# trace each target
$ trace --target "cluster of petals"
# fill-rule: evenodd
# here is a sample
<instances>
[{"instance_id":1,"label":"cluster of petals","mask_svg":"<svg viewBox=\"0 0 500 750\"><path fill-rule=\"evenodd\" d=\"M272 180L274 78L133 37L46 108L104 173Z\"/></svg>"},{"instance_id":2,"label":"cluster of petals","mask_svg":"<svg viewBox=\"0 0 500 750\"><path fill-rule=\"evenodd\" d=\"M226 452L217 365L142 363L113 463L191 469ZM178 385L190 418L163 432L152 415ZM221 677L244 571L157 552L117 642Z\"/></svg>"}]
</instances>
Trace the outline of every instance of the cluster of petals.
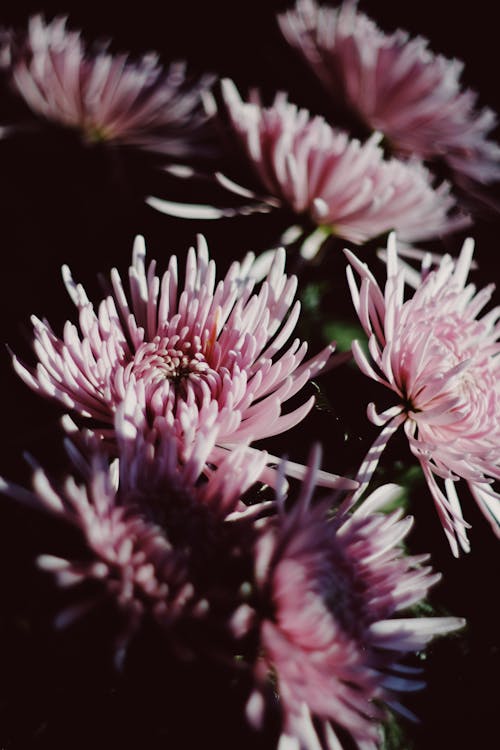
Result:
<instances>
[{"instance_id":1,"label":"cluster of petals","mask_svg":"<svg viewBox=\"0 0 500 750\"><path fill-rule=\"evenodd\" d=\"M81 431L66 417L67 449L81 482L70 476L63 481L52 481L41 467L35 465L32 492L0 478L0 490L21 502L49 512L78 528L86 549L80 557L42 554L38 566L52 574L61 587L91 591L63 609L56 622L62 628L105 599L111 599L123 616L123 626L115 642L117 666L122 664L130 641L147 619L163 629L174 656L181 659L204 653L207 631L221 635L220 646L210 656L231 661L246 635L256 646L239 666L253 675L253 688L247 700L246 717L257 730L264 722L272 682L281 712L280 748L340 750L337 728L347 732L361 750L377 750L380 746L380 724L384 717L383 703L410 718L412 714L398 702L398 693L422 689L421 670L404 664L404 657L422 650L431 639L462 627L465 621L455 617L414 617L404 611L422 601L440 577L427 565L428 555L406 556L401 544L412 526L412 517L402 519L400 510L388 514L385 509L401 490L392 484L379 488L351 514L340 510L332 516L332 497L313 499L318 476L319 450L314 453L296 503L289 509L284 465L280 471L272 509L266 502L246 507L239 500L258 478L265 458L235 450L204 482L191 465L192 486L146 488L136 469L147 461L144 442L133 445L111 465L102 443L93 433ZM173 443L156 455L159 462L169 453Z\"/></svg>"},{"instance_id":2,"label":"cluster of petals","mask_svg":"<svg viewBox=\"0 0 500 750\"><path fill-rule=\"evenodd\" d=\"M96 311L80 285L75 284L67 268L62 269L66 286L77 308L80 328L67 321L60 339L46 322L33 318L35 352L39 361L34 371L14 359L16 370L33 390L58 400L68 409L101 423L101 434L114 441L116 410L126 402L127 426L133 430L144 418L153 429L167 430L178 438L180 458L195 433L213 428L217 433L216 445L210 453L210 462L216 464L235 446L278 434L298 424L312 408L315 396L285 415L281 405L297 393L330 362L334 346L330 345L311 359L304 361L308 345L296 338L288 342L299 316L300 302L294 302L297 280L284 273L285 251L278 251L263 282L255 292L254 257L251 253L241 262L233 262L223 280L216 283L215 261L210 260L204 239L199 238L197 252L191 247L187 255L183 287L179 281L176 256L171 256L165 273L159 278L154 260L146 269L144 241L137 238L129 271L129 297L115 268L111 273L111 289ZM353 488L353 481L345 480L345 487ZM337 484L334 475L324 481Z\"/></svg>"},{"instance_id":3,"label":"cluster of petals","mask_svg":"<svg viewBox=\"0 0 500 750\"><path fill-rule=\"evenodd\" d=\"M73 595L71 603L56 617L56 626L65 627L105 600L111 600L121 614L123 625L115 643L116 664L121 664L130 640L146 619L152 620L167 632L172 632L188 620L205 622L210 616L210 586L205 585L217 554L222 555L227 567L235 546L245 543L248 520L267 508L266 502L253 509L246 509L240 498L258 479L265 462L265 453L248 455L243 448L227 454L219 469L200 482L203 461L193 460L182 467L178 463L175 471L184 473L182 483L169 482L170 475L160 463L165 457L172 467L178 457L173 440L156 453L156 470L162 474L162 482L155 485L147 478L148 448L145 440L129 445L118 461L110 462L101 440L90 431L82 431L66 417L64 423L69 436L65 445L80 481L69 475L63 482L52 480L40 466L35 465L32 492L0 478L0 490L27 505L51 513L79 530L84 546L80 557L64 557L44 553L38 559L39 567L53 574L59 586L71 590L82 588L87 594ZM227 591L228 611L240 604L231 600L232 592ZM213 585L221 593L215 569ZM204 583L200 584L200 570Z\"/></svg>"},{"instance_id":4,"label":"cluster of petals","mask_svg":"<svg viewBox=\"0 0 500 750\"><path fill-rule=\"evenodd\" d=\"M47 24L41 15L30 17L27 31L5 33L0 56L12 88L36 115L58 124L79 130L87 142L101 141L144 149L174 157L183 157L190 153L199 139L200 131L207 118L202 105L202 92L209 87L212 78L205 76L194 82L189 81L184 62L176 62L166 69L160 64L157 55L151 52L133 61L125 54L112 55L104 44L89 51L78 32L66 29L66 17L57 17Z\"/></svg>"},{"instance_id":5,"label":"cluster of petals","mask_svg":"<svg viewBox=\"0 0 500 750\"><path fill-rule=\"evenodd\" d=\"M467 239L457 260L445 255L436 270L424 271L421 283L411 298L404 300L405 270L399 265L395 237L391 235L388 246L387 280L383 291L368 268L350 252L345 251L352 267L360 276L361 284L357 287L352 269L348 267L348 277L355 308L369 340L369 359L357 341L353 345L353 354L361 370L368 376L391 389L398 396L398 404L379 415L371 403L367 415L376 425L385 426L369 452L360 473L360 493L372 474L388 438L403 424L412 452L419 460L453 552L457 556L459 547L468 552L469 544L456 489L458 481L463 479L495 532L500 537L500 497L492 485L500 476L499 448L500 444L500 307L495 307L478 319L479 314L492 297L493 284L477 292L473 284L467 282L473 254L473 242Z\"/></svg>"},{"instance_id":6,"label":"cluster of petals","mask_svg":"<svg viewBox=\"0 0 500 750\"><path fill-rule=\"evenodd\" d=\"M312 117L309 112L290 103L284 93L278 93L271 107L263 107L256 97L245 103L232 82L227 79L222 82L224 98L231 125L261 183L273 200L331 232L359 245L395 228L404 241L424 240L459 229L470 222L467 216L457 214L455 200L446 181L434 189L431 175L421 163L386 159L379 144L381 136L377 133L364 143L350 137L345 132L334 129L320 116Z\"/></svg>"},{"instance_id":7,"label":"cluster of petals","mask_svg":"<svg viewBox=\"0 0 500 750\"><path fill-rule=\"evenodd\" d=\"M178 434L169 427L167 418L159 414L150 420L146 403L137 399L133 390L117 410L115 421L117 448L119 485L121 493L130 498L138 505L149 505L153 499L168 496L178 498L179 506L184 504L188 510L194 503L198 509L204 507L213 518L221 521L246 518L258 515L268 506L269 502L246 506L241 499L247 490L274 471L267 468L269 457L266 451L250 449L246 444L238 445L231 450L217 451L217 418L209 415L192 424L186 418L181 439ZM213 456L216 452L220 457L215 468Z\"/></svg>"},{"instance_id":8,"label":"cluster of petals","mask_svg":"<svg viewBox=\"0 0 500 750\"><path fill-rule=\"evenodd\" d=\"M500 179L500 146L487 138L496 124L496 117L490 109L476 107L476 94L469 89L463 90L460 80L463 64L459 60L446 58L431 51L426 40L420 37L411 39L407 32L400 30L388 35L381 31L371 19L357 11L355 2L347 0L338 8L317 5L316 0L298 0L294 8L280 15L279 22L283 33L290 44L297 48L324 84L333 98L347 104L374 130L381 131L397 152L405 155L414 154L424 159L441 158L456 172L485 183Z\"/></svg>"},{"instance_id":9,"label":"cluster of petals","mask_svg":"<svg viewBox=\"0 0 500 750\"><path fill-rule=\"evenodd\" d=\"M380 745L380 721L384 718L383 703L402 713L410 714L397 700L397 693L421 689L423 685L418 670L399 662L405 655L421 650L431 638L463 626L463 620L453 617L415 617L400 615L404 610L420 602L440 577L424 564L429 556L405 556L401 545L412 524L412 517L401 519L401 511L381 512L400 490L394 485L381 486L352 514L331 514L331 498L313 502L314 474L319 459L315 456L298 498L291 510L284 510L285 492L277 487L278 516L257 522L263 527L255 552L255 578L260 589L270 600L270 614L260 622L260 655L255 669L256 686L247 704L247 716L256 727L261 724L266 708L266 689L271 678L279 696L283 725L279 747L306 750L340 750L341 745L335 729L341 726L362 750L376 750Z\"/></svg>"}]
</instances>

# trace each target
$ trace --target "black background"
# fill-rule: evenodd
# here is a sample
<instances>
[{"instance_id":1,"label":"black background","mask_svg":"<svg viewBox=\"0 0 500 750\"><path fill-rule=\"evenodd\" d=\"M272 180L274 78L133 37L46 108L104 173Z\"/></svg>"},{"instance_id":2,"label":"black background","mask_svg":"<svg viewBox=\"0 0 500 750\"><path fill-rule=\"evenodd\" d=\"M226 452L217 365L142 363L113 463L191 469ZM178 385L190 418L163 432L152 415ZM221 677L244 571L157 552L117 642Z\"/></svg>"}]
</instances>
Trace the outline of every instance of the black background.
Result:
<instances>
[{"instance_id":1,"label":"black background","mask_svg":"<svg viewBox=\"0 0 500 750\"><path fill-rule=\"evenodd\" d=\"M134 234L145 233L151 256L165 262L172 251L182 256L197 232L203 231L221 270L235 257L271 246L283 227L273 215L195 224L159 215L143 204L142 197L160 185L157 170L144 170L114 154L89 150L61 137L18 136L0 142L0 166L2 261L1 340L28 358L30 334L29 315L47 316L56 330L72 312L60 279L60 264L66 261L89 290L96 290L95 275L113 266L126 270ZM59 600L47 578L32 572L33 554L47 550L46 539L59 536L51 522L4 501L0 543L3 608L0 674L0 745L1 749L75 747L162 747L173 742L161 734L163 703L154 695L169 696L161 670L135 666L145 685L116 689L108 665L107 634L98 632L100 621L55 638L49 623ZM2 9L0 24L24 26L30 13L43 10L47 17L68 12L71 26L82 29L86 39L112 38L114 49L138 54L155 48L165 61L186 58L194 71L233 77L242 92L254 84L270 95L277 89L289 90L291 100L324 114L327 107L321 89L279 34L274 17L288 2L196 2L155 3L21 3ZM435 595L437 605L470 621L466 637L439 643L431 650L427 666L428 690L407 702L422 719L420 727L407 726L407 742L419 750L496 747L498 699L498 544L470 500L464 512L472 524L472 555L458 561L452 560L428 497L420 497L411 548L417 551L433 551L433 564L446 575ZM499 40L494 5L483 0L466 5L449 2L390 3L370 1L360 6L386 30L401 26L429 38L434 50L466 60L464 81L480 92L480 102L500 112L500 90L498 83ZM56 472L60 466L58 408L38 399L12 374L7 350L2 351L2 448L0 474L27 482L21 451L28 450ZM358 460L357 454L348 457L340 436L345 423L364 435L358 453L371 437L357 395L366 383L351 373L325 385L334 412L318 412L276 448L299 453L315 438L325 443L325 463L331 468ZM219 731L213 716L225 716L234 733L242 731L234 716L238 701L221 690L222 700L201 699L204 687L217 696L217 685L183 686L194 707L186 712L186 733L174 747L189 747ZM477 239L481 283L498 280L499 216L482 212L470 233ZM322 273L336 274L343 280L343 261L330 258ZM260 739L247 735L230 735L236 746L259 746ZM11 100L4 97L0 110L5 117L15 108ZM459 237L446 241L451 252L459 250ZM164 678L176 687L189 677ZM226 715L219 707L227 700Z\"/></svg>"}]
</instances>

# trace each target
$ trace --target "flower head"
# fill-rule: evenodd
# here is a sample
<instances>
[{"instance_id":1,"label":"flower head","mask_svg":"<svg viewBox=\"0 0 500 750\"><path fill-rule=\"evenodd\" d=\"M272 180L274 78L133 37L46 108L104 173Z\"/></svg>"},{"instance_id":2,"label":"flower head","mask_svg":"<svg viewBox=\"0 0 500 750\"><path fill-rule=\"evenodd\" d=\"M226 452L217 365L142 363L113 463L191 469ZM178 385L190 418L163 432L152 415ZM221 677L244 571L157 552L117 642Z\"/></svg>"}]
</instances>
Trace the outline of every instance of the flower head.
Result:
<instances>
[{"instance_id":1,"label":"flower head","mask_svg":"<svg viewBox=\"0 0 500 750\"><path fill-rule=\"evenodd\" d=\"M492 297L493 285L476 292L474 285L466 283L473 252L472 240L466 241L457 262L445 255L436 271L425 274L413 297L404 302L405 270L398 265L395 237L391 236L388 247L387 281L383 292L367 267L347 250L348 259L361 278L359 292L350 267L348 274L354 304L361 322L369 338L370 362L356 341L353 346L353 355L365 374L390 388L397 396L398 404L379 416L370 404L368 414L373 423L386 426L366 458L362 471L360 492L369 480L385 443L402 423L412 451L420 463L454 554L458 554L457 540L466 552L469 547L456 489L459 480L464 480L496 533L500 536L500 497L491 486L492 480L500 478L499 448L500 444L500 307L496 307L479 319L479 313Z\"/></svg>"},{"instance_id":2,"label":"flower head","mask_svg":"<svg viewBox=\"0 0 500 750\"><path fill-rule=\"evenodd\" d=\"M485 183L500 179L500 146L487 138L497 122L492 110L476 108L476 94L469 89L463 90L460 81L463 65L460 61L448 59L431 51L426 40L419 37L412 39L401 29L389 35L381 31L371 19L357 11L355 2L347 0L338 8L319 6L315 0L297 0L296 6L279 17L280 26L288 42L299 50L334 98L348 104L372 129L382 132L396 152L405 155L416 155L424 159L440 158L446 161L454 171Z\"/></svg>"},{"instance_id":3,"label":"flower head","mask_svg":"<svg viewBox=\"0 0 500 750\"><path fill-rule=\"evenodd\" d=\"M121 615L122 626L115 643L117 663L121 663L130 640L146 620L153 621L172 637L174 648L197 650L206 639L185 643L181 631L187 625L229 632L228 620L240 605L236 584L224 584L224 569L236 568L242 558L241 548L248 548L253 540L252 518L268 508L268 502L249 509L241 501L242 495L258 480L265 463L265 454L249 451L243 447L226 455L220 467L200 482L203 460L176 467L177 473L184 473L184 482L175 482L175 471L161 473L162 482L155 485L147 475L151 470L148 447L143 440L128 446L111 465L102 443L93 433L80 430L66 417L64 422L69 435L66 446L79 479L69 476L62 482L51 480L40 466L35 466L32 492L0 478L0 490L29 505L51 513L79 530L82 544L81 550L65 557L43 554L38 560L39 566L54 575L59 586L73 591L81 587L81 594L57 616L56 626L64 627L104 600L111 600ZM154 460L173 466L178 462L175 441L165 439ZM212 592L216 592L214 608L210 604Z\"/></svg>"},{"instance_id":4,"label":"flower head","mask_svg":"<svg viewBox=\"0 0 500 750\"><path fill-rule=\"evenodd\" d=\"M102 142L139 148L176 158L188 155L193 148L200 148L199 137L206 119L200 95L212 82L206 75L193 85L186 76L184 62L173 63L167 70L161 66L155 54L147 54L133 62L126 54L113 55L102 45L89 51L77 31L68 31L65 17L57 17L48 24L40 14L30 18L27 32L6 34L0 55L12 87L36 115L58 124L79 130L86 142Z\"/></svg>"},{"instance_id":5,"label":"flower head","mask_svg":"<svg viewBox=\"0 0 500 750\"><path fill-rule=\"evenodd\" d=\"M314 396L288 414L281 414L282 404L300 391L331 359L333 344L304 363L307 345L298 339L288 342L299 316L300 302L293 303L297 280L284 274L285 251L278 251L258 292L254 292L254 255L232 264L224 279L216 285L216 270L203 239L199 238L197 254L192 247L188 252L183 287L179 282L176 256L170 258L167 271L159 278L154 260L146 270L144 243L140 237L135 244L132 265L129 270L130 291L129 300L116 268L111 273L111 291L95 312L82 287L74 283L67 268L63 269L66 286L78 310L80 329L68 321L62 338L58 338L47 323L34 318L35 348L39 363L33 372L13 358L17 371L32 388L61 402L64 406L104 424L103 434L114 440L116 411L127 399L128 425L136 419L155 430L167 430L177 438L179 455L184 457L195 434L209 430L217 432L216 445L210 453L210 463L219 463L223 455L237 445L281 433L299 423L313 406ZM344 484L352 488L353 483L346 479Z\"/></svg>"},{"instance_id":6,"label":"flower head","mask_svg":"<svg viewBox=\"0 0 500 750\"><path fill-rule=\"evenodd\" d=\"M266 683L273 675L282 713L282 745L306 750L341 747L334 730L339 726L351 735L357 746L376 749L383 702L398 710L404 710L396 701L397 692L420 689L424 684L413 674L420 672L399 664L400 657L423 648L433 636L451 631L463 625L463 621L453 617L419 618L399 615L403 610L421 601L440 576L423 564L428 556L405 556L400 545L412 524L412 518L402 519L399 511L388 514L379 512L400 489L389 485L378 488L352 516L340 512L332 518L331 499L312 504L317 457L313 461L297 502L288 512L284 507L284 495L278 491L279 515L264 523L256 551L256 579L264 596L270 601L268 615L260 622L261 655L256 669L257 685L247 707L248 716L257 726L262 719Z\"/></svg>"},{"instance_id":7,"label":"flower head","mask_svg":"<svg viewBox=\"0 0 500 750\"><path fill-rule=\"evenodd\" d=\"M432 186L431 174L419 163L404 163L396 159L385 160L378 142L381 138L377 134L363 144L341 131L332 129L321 117L312 117L308 112L289 103L283 93L277 95L272 106L265 109L257 101L243 102L231 81L225 80L223 84L224 96L232 126L243 146L252 166L269 194L298 215L304 215L314 223L339 236L359 244L395 228L403 241L424 240L454 230L467 224L467 216L451 216L455 203L447 183L442 183L436 190Z\"/></svg>"}]
</instances>

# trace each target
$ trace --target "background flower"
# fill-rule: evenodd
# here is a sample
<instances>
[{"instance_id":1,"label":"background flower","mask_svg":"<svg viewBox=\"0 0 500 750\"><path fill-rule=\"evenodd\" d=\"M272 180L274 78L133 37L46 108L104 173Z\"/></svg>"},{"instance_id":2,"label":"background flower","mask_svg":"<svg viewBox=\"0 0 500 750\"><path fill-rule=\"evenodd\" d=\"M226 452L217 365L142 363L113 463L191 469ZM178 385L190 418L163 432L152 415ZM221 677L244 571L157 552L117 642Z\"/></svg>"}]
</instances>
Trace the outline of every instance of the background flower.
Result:
<instances>
[{"instance_id":1,"label":"background flower","mask_svg":"<svg viewBox=\"0 0 500 750\"><path fill-rule=\"evenodd\" d=\"M237 446L232 450L220 451L220 459L217 469L213 465L212 456L215 452L218 433L216 412L201 415L201 419L190 424L189 417L182 420L185 429L181 435L170 427L165 417L157 416L149 425L146 405L135 399L132 391L117 411L115 422L121 491L140 505L163 502L162 497L176 495L187 508L194 504L207 508L217 519L241 518L259 514L272 503L261 503L248 507L242 501L242 496L271 470L266 468L269 458L266 452L252 449L245 444Z\"/></svg>"},{"instance_id":2,"label":"background flower","mask_svg":"<svg viewBox=\"0 0 500 750\"><path fill-rule=\"evenodd\" d=\"M315 0L298 0L294 8L278 16L280 26L288 42L298 49L335 99L348 104L373 130L382 132L396 152L406 156L417 155L424 159L440 158L446 161L453 170L480 182L487 183L500 179L500 146L488 138L497 123L493 110L476 108L477 95L469 89L464 89L460 81L464 63L432 53L423 37L410 38L407 32L399 30L391 34L383 33L372 20L356 10L357 3L347 0L338 8L318 5Z\"/></svg>"},{"instance_id":3,"label":"background flower","mask_svg":"<svg viewBox=\"0 0 500 750\"><path fill-rule=\"evenodd\" d=\"M303 215L328 231L359 244L395 228L404 241L424 240L461 228L469 222L465 216L454 215L455 201L446 182L434 190L430 173L419 163L404 163L395 159L385 160L377 134L363 144L341 131L332 129L321 117L313 117L305 110L290 104L283 93L277 95L272 106L266 109L257 101L243 102L232 82L227 79L223 81L224 98L233 130L240 140L249 161L267 191L298 215Z\"/></svg>"},{"instance_id":4,"label":"background flower","mask_svg":"<svg viewBox=\"0 0 500 750\"><path fill-rule=\"evenodd\" d=\"M35 114L55 123L79 130L87 143L102 142L139 148L177 158L202 149L203 128L207 120L201 101L201 93L213 82L211 76L202 76L197 82L187 78L185 62L174 62L167 70L162 67L156 54L149 53L134 61L125 54L111 55L104 44L88 50L78 31L66 29L66 18L60 16L47 23L40 14L30 17L27 32L11 32L3 36L0 57L11 86Z\"/></svg>"}]
</instances>

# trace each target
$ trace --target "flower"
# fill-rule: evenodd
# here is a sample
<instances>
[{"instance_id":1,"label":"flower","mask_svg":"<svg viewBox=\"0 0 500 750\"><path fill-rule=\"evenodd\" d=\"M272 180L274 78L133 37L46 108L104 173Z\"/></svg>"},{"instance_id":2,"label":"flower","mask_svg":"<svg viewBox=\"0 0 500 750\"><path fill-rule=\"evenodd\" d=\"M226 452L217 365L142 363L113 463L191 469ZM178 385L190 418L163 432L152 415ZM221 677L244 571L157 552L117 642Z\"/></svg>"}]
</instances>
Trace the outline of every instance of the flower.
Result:
<instances>
[{"instance_id":1,"label":"flower","mask_svg":"<svg viewBox=\"0 0 500 750\"><path fill-rule=\"evenodd\" d=\"M272 503L267 502L246 506L242 501L242 495L267 474L268 453L254 450L244 444L237 446L231 451L221 451L217 469L212 464L212 457L216 451L216 442L218 435L216 411L204 416L191 426L188 419L183 420L185 429L181 439L162 416L155 417L152 425L148 423L147 405L135 398L135 391L131 390L124 402L118 407L115 421L117 445L117 453L119 457L119 484L121 492L140 506L163 502L164 496L177 497L179 506L189 509L192 504L209 509L211 515L221 520L248 518L260 513Z\"/></svg>"},{"instance_id":2,"label":"flower","mask_svg":"<svg viewBox=\"0 0 500 750\"><path fill-rule=\"evenodd\" d=\"M456 263L448 256L443 257L438 268L424 276L412 298L403 301L405 269L399 268L395 237L391 236L388 246L387 281L383 292L366 266L347 250L348 261L361 278L360 290L356 286L352 270L348 267L348 277L355 309L369 338L370 362L357 341L353 345L353 354L362 372L392 390L398 398L398 404L377 415L373 403L367 408L371 422L385 427L369 452L360 471L360 493L369 480L388 439L403 423L411 450L420 463L453 553L458 556L458 542L465 552L470 549L456 489L459 481L464 480L496 534L500 536L500 497L490 484L500 477L500 342L500 307L495 307L478 320L478 315L491 298L493 284L476 293L474 285L466 283L473 253L473 240L466 240Z\"/></svg>"},{"instance_id":3,"label":"flower","mask_svg":"<svg viewBox=\"0 0 500 750\"><path fill-rule=\"evenodd\" d=\"M468 223L467 216L449 216L455 205L448 183L442 183L436 190L432 188L430 173L419 163L404 163L396 159L385 160L378 144L381 137L377 134L364 143L352 139L344 132L332 129L321 117L311 117L308 112L289 103L284 93L278 93L271 108L265 108L256 102L243 102L231 81L223 80L223 92L232 127L239 138L252 165L263 185L270 195L299 215L306 215L313 223L334 234L359 244L395 228L403 241L424 240L460 228Z\"/></svg>"},{"instance_id":4,"label":"flower","mask_svg":"<svg viewBox=\"0 0 500 750\"><path fill-rule=\"evenodd\" d=\"M62 483L51 480L42 468L35 464L32 492L0 478L0 490L25 504L51 513L79 530L83 544L81 552L63 557L45 554L38 558L39 567L53 574L59 586L71 590L82 586L80 598L62 610L56 619L56 627L65 627L107 598L111 600L121 615L122 627L115 644L116 664L121 665L130 641L146 619L152 620L171 636L181 650L196 650L207 639L185 643L181 630L189 623L229 632L227 622L218 622L226 612L228 619L241 604L234 586L224 589L223 569L235 569L242 556L241 547L247 549L253 540L252 519L270 506L268 502L249 509L239 499L258 479L266 461L265 453L251 452L243 447L227 454L220 467L200 482L203 461L184 466L192 483L170 484L162 473L162 485L153 486L137 474L137 467L148 460L144 442L132 445L111 464L100 440L91 431L82 431L66 417L63 422L70 437L66 441L67 451L83 482L68 476ZM165 441L155 460L175 464L178 458L173 441ZM215 592L215 607L211 609L211 592Z\"/></svg>"},{"instance_id":5,"label":"flower","mask_svg":"<svg viewBox=\"0 0 500 750\"><path fill-rule=\"evenodd\" d=\"M35 114L55 123L79 130L87 143L102 142L139 148L176 158L188 155L194 148L199 150L203 126L207 119L203 109L201 96L211 83L211 77L204 76L194 83L186 77L185 62L175 62L166 70L160 65L156 54L150 53L133 62L126 54L111 55L103 45L89 51L80 37L80 32L66 30L66 17L56 17L48 24L40 14L30 18L27 32L5 34L0 55L11 86Z\"/></svg>"},{"instance_id":6,"label":"flower","mask_svg":"<svg viewBox=\"0 0 500 750\"><path fill-rule=\"evenodd\" d=\"M389 36L381 31L371 19L357 11L355 2L348 0L339 8L321 7L313 0L297 0L295 8L279 15L279 24L287 41L298 49L334 98L347 105L373 129L382 132L396 152L403 155L417 155L423 159L442 158L456 172L483 183L488 183L500 179L500 146L487 138L496 124L496 115L489 109L476 107L476 94L470 89L462 90L460 78L464 66L459 60L446 58L431 51L426 40L420 37L411 39L406 31L398 30Z\"/></svg>"},{"instance_id":7,"label":"flower","mask_svg":"<svg viewBox=\"0 0 500 750\"><path fill-rule=\"evenodd\" d=\"M34 493L2 481L1 489L15 498L56 514L80 530L84 544L84 551L80 558L71 559L45 554L38 561L41 568L52 573L60 587L68 588L91 582L98 583L91 597L82 598L59 613L55 621L56 627L65 627L103 600L103 592L115 602L124 619L123 631L116 641L116 661L121 662L130 638L138 629L147 613L173 622L183 614L186 608L196 607L196 596L188 576L189 562L182 548L175 548L159 526L138 507L119 499L115 476L104 454L96 452L90 460L84 483L79 485L72 477L68 477L61 488L53 484L41 468L37 467L33 477Z\"/></svg>"},{"instance_id":8,"label":"flower","mask_svg":"<svg viewBox=\"0 0 500 750\"><path fill-rule=\"evenodd\" d=\"M209 257L205 241L199 237L197 254L192 247L188 252L183 289L178 282L177 257L172 256L162 277L155 275L156 262L145 268L145 248L142 238L137 238L129 271L130 301L116 269L111 271L111 291L95 312L82 287L74 283L67 268L62 269L66 287L79 312L80 330L68 321L60 340L47 323L34 318L34 348L40 363L33 372L14 358L14 367L26 383L41 394L56 399L69 409L103 424L102 434L114 441L116 437L114 424L117 408L127 400L128 428L146 421L150 429L168 431L177 437L180 457L184 456L195 432L213 429L217 432L216 445L210 453L210 462L216 464L234 446L278 434L298 424L313 407L314 396L288 414L281 414L282 404L296 394L331 361L333 343L304 363L308 344L297 339L287 344L299 316L300 302L293 302L298 280L284 274L285 251L279 250L258 292L254 292L254 257L251 253L240 263L234 261L224 279L216 285L216 265ZM324 481L336 485L339 478L325 474ZM352 480L340 480L340 484L352 490ZM301 466L290 466L291 473L301 473Z\"/></svg>"},{"instance_id":9,"label":"flower","mask_svg":"<svg viewBox=\"0 0 500 750\"><path fill-rule=\"evenodd\" d=\"M271 679L280 704L282 719L281 747L308 750L323 748L341 749L335 730L340 727L352 736L357 747L376 750L379 746L379 721L384 718L382 702L407 715L396 699L397 692L417 690L424 686L416 676L420 671L398 663L402 656L422 649L430 639L462 627L465 621L454 617L410 617L399 613L421 601L441 576L422 564L428 559L427 555L405 556L400 544L412 525L412 517L401 519L401 511L379 513L400 491L395 485L380 486L351 516L341 511L331 517L331 497L313 504L314 476L319 460L316 452L296 503L286 512L284 488L278 488L279 515L264 522L256 548L255 577L261 592L270 607L260 626L260 657L255 670L256 685L247 705L247 714L254 725L259 726L264 718L266 687Z\"/></svg>"}]
</instances>

